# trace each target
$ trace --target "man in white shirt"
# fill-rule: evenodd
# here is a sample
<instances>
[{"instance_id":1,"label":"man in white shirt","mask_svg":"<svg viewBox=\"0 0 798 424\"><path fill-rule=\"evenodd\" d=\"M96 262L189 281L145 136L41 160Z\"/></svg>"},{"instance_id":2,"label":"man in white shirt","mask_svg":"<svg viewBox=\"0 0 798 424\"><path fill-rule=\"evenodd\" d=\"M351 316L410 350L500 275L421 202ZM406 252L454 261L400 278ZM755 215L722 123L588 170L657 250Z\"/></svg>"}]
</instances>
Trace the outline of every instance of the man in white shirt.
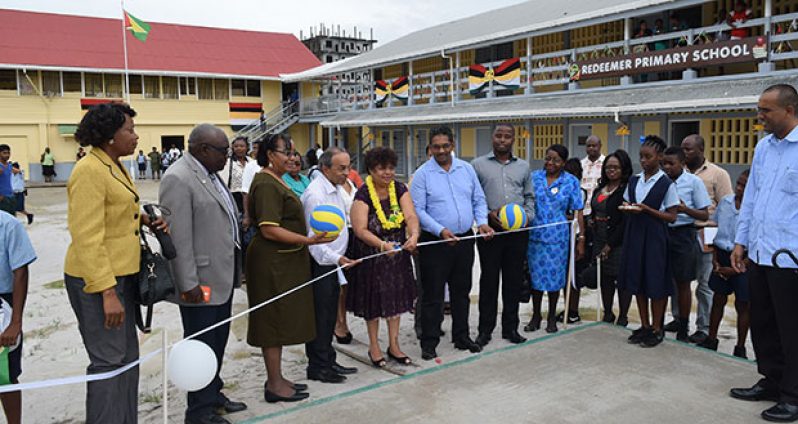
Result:
<instances>
[{"instance_id":1,"label":"man in white shirt","mask_svg":"<svg viewBox=\"0 0 798 424\"><path fill-rule=\"evenodd\" d=\"M591 135L586 141L586 150L587 156L580 161L583 169L583 174L581 182L581 188L585 190L587 194L583 212L585 216L589 215L591 211L590 203L594 189L598 186L598 181L601 177L601 171L605 157L601 152L602 143L600 138L595 135Z\"/></svg>"},{"instance_id":2,"label":"man in white shirt","mask_svg":"<svg viewBox=\"0 0 798 424\"><path fill-rule=\"evenodd\" d=\"M337 309L341 283L345 283L343 273L339 271L324 278L313 284L316 329L316 338L306 344L306 354L308 358L307 379L330 383L341 383L346 379L345 375L357 372L356 368L343 367L336 362L336 353L332 346L332 342L337 315ZM345 211L345 204L338 192L337 186L345 183L350 169L350 158L347 152L337 147L331 147L322 154L319 161L322 176L313 180L303 194L301 198L308 228L308 235L314 235L309 224L312 211L318 206L325 204L333 205ZM344 256L347 249L349 237L348 229L344 226L338 237L333 242L308 247L312 258L312 273L314 278L329 272L339 266L353 265L357 262Z\"/></svg>"}]
</instances>

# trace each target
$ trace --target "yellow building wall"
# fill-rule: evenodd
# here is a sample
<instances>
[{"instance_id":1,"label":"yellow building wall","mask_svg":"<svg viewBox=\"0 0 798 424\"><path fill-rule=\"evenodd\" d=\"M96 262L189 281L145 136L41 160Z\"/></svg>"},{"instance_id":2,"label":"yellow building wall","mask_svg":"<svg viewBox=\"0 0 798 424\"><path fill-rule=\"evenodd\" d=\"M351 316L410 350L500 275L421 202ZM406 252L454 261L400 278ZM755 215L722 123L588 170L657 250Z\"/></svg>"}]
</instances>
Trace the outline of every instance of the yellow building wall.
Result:
<instances>
[{"instance_id":1,"label":"yellow building wall","mask_svg":"<svg viewBox=\"0 0 798 424\"><path fill-rule=\"evenodd\" d=\"M12 160L19 162L30 179L29 164L38 163L44 148L49 146L58 163L74 162L78 144L72 135L60 135L58 125L78 125L84 114L80 105L81 93L65 93L63 97L18 96L15 91L0 91L0 143L10 144L12 151ZM234 97L229 100L199 100L194 96L177 99L146 99L141 95L131 95L130 105L138 113L135 118L136 130L140 138L138 149L148 152L154 147L161 149L161 136L183 136L186 142L193 127L201 123L209 123L220 127L229 136L233 134L230 124L229 102L262 103L266 112L281 104L281 83L276 81L262 81L262 97ZM309 136L307 126L303 126L304 132L299 128L295 129L297 139L307 148ZM59 179L67 177L61 174Z\"/></svg>"},{"instance_id":2,"label":"yellow building wall","mask_svg":"<svg viewBox=\"0 0 798 424\"><path fill-rule=\"evenodd\" d=\"M475 128L462 128L460 132L460 139L455 141L460 144L460 156L467 157L476 157L476 132Z\"/></svg>"},{"instance_id":3,"label":"yellow building wall","mask_svg":"<svg viewBox=\"0 0 798 424\"><path fill-rule=\"evenodd\" d=\"M644 135L654 135L661 136L661 126L659 121L644 121Z\"/></svg>"},{"instance_id":4,"label":"yellow building wall","mask_svg":"<svg viewBox=\"0 0 798 424\"><path fill-rule=\"evenodd\" d=\"M294 149L301 154L303 154L309 149L310 145L310 129L308 124L294 124L287 130L291 137L294 145Z\"/></svg>"},{"instance_id":5,"label":"yellow building wall","mask_svg":"<svg viewBox=\"0 0 798 424\"><path fill-rule=\"evenodd\" d=\"M609 129L609 125L604 123L600 123L596 124L592 124L592 134L598 136L602 143L601 151L604 155L608 154L608 147Z\"/></svg>"}]
</instances>

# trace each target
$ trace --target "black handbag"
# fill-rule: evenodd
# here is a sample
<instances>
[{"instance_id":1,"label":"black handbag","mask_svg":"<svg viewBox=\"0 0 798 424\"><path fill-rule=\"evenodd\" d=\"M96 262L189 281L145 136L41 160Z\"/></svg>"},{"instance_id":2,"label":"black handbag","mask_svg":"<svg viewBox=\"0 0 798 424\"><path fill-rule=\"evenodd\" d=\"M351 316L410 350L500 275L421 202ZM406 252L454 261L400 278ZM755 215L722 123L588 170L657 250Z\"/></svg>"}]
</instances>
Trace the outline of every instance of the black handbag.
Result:
<instances>
[{"instance_id":1,"label":"black handbag","mask_svg":"<svg viewBox=\"0 0 798 424\"><path fill-rule=\"evenodd\" d=\"M146 319L142 319L141 308L136 309L136 324L143 333L150 333L154 304L165 300L176 293L168 261L161 253L152 250L142 230L141 235L141 251L140 270L137 277L138 281L137 302L139 306L147 306Z\"/></svg>"}]
</instances>

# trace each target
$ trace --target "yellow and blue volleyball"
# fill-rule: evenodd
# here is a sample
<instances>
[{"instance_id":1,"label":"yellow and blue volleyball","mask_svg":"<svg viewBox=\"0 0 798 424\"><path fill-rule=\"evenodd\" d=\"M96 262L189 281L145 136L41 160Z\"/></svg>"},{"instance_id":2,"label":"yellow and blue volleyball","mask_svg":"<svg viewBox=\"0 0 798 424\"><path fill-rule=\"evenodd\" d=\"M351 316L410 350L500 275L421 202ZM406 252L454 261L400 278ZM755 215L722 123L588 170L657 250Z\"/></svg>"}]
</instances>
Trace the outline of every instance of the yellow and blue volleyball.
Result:
<instances>
[{"instance_id":1,"label":"yellow and blue volleyball","mask_svg":"<svg viewBox=\"0 0 798 424\"><path fill-rule=\"evenodd\" d=\"M326 204L324 205L320 205L313 209L310 218L310 226L313 232L317 234L323 233L327 233L327 236L334 237L340 233L346 224L346 220L344 212L339 207L332 205Z\"/></svg>"},{"instance_id":2,"label":"yellow and blue volleyball","mask_svg":"<svg viewBox=\"0 0 798 424\"><path fill-rule=\"evenodd\" d=\"M514 203L510 203L500 208L498 215L500 223L503 229L508 230L517 230L527 225L527 216L525 210L519 205Z\"/></svg>"}]
</instances>

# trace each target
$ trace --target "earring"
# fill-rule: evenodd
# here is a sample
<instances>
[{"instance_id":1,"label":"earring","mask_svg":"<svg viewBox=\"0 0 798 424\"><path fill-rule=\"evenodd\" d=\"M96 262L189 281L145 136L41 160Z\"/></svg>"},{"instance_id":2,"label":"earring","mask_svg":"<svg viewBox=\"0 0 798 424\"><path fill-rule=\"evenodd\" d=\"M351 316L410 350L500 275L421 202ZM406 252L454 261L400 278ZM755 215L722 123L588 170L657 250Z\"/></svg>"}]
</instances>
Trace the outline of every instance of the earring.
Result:
<instances>
[{"instance_id":1,"label":"earring","mask_svg":"<svg viewBox=\"0 0 798 424\"><path fill-rule=\"evenodd\" d=\"M114 139L111 139L108 144L111 145L115 144L114 143Z\"/></svg>"}]
</instances>

